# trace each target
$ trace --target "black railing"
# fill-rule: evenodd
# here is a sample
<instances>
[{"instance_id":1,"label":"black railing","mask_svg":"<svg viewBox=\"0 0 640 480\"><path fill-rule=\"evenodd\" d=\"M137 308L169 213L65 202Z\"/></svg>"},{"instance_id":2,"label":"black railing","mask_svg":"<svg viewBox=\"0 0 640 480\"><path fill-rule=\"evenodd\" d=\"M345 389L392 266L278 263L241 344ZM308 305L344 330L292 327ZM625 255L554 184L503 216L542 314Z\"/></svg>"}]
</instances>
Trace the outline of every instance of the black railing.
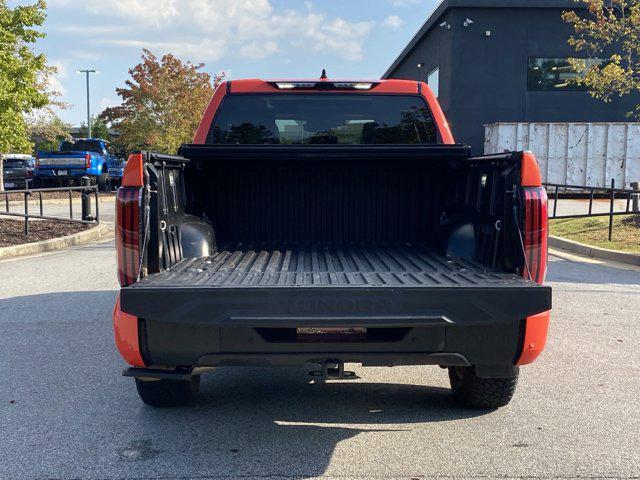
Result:
<instances>
[{"instance_id":1,"label":"black railing","mask_svg":"<svg viewBox=\"0 0 640 480\"><path fill-rule=\"evenodd\" d=\"M24 232L25 236L29 236L29 220L48 220L65 222L69 223L92 224L99 225L99 194L97 185L90 186L88 176L82 179L83 186L73 187L48 188L36 189L11 190L0 192L4 197L5 208L4 211L0 209L0 215L15 217L24 218ZM53 216L44 214L43 194L50 192L68 192L69 206L69 217ZM24 213L13 212L10 208L11 205L10 196L20 195L23 196L23 205ZM81 192L81 218L74 218L73 197L73 192ZM38 197L38 202L39 214L30 213L29 203L33 197ZM91 207L91 199L92 195L95 199L95 216L92 216Z\"/></svg>"},{"instance_id":2,"label":"black railing","mask_svg":"<svg viewBox=\"0 0 640 480\"><path fill-rule=\"evenodd\" d=\"M640 214L640 188L638 182L631 183L632 189L616 189L615 179L611 179L611 187L599 187L568 185L549 183L542 184L549 190L553 192L552 197L554 201L553 208L549 218L555 219L585 218L590 217L609 217L609 241L612 241L614 221L614 216L625 215ZM565 197L570 193L586 193L589 197L589 204L588 213L557 215L558 205L561 193ZM609 200L609 208L607 212L594 212L594 201L597 195L598 198L605 198ZM616 200L626 200L626 206L625 210L619 210L615 208L615 204Z\"/></svg>"}]
</instances>

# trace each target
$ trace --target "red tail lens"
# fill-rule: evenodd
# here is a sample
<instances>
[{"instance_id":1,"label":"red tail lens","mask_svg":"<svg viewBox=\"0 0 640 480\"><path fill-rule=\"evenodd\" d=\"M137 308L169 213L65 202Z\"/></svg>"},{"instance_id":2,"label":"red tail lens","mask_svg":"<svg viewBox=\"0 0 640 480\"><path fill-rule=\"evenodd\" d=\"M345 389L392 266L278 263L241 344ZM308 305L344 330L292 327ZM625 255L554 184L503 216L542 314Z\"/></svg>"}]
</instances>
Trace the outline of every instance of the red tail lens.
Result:
<instances>
[{"instance_id":1,"label":"red tail lens","mask_svg":"<svg viewBox=\"0 0 640 480\"><path fill-rule=\"evenodd\" d=\"M530 188L528 187L523 189L525 202L525 214L524 237L525 259L524 276L531 279L539 284L544 283L546 277L548 248L548 200L546 190L540 187L536 188Z\"/></svg>"},{"instance_id":2,"label":"red tail lens","mask_svg":"<svg viewBox=\"0 0 640 480\"><path fill-rule=\"evenodd\" d=\"M530 152L525 152L522 154L521 175L521 187L542 187L542 182L540 169L538 163L534 154Z\"/></svg>"},{"instance_id":3,"label":"red tail lens","mask_svg":"<svg viewBox=\"0 0 640 480\"><path fill-rule=\"evenodd\" d=\"M38 156L36 156L35 161L36 168L39 168L40 166L40 157Z\"/></svg>"},{"instance_id":4,"label":"red tail lens","mask_svg":"<svg viewBox=\"0 0 640 480\"><path fill-rule=\"evenodd\" d=\"M143 174L144 156L141 154L130 154L130 155L124 169L122 181L122 187L140 187L144 185L144 172Z\"/></svg>"},{"instance_id":5,"label":"red tail lens","mask_svg":"<svg viewBox=\"0 0 640 480\"><path fill-rule=\"evenodd\" d=\"M90 154L86 154L85 157L85 165L86 169L90 169L91 167L91 158L92 158Z\"/></svg>"},{"instance_id":6,"label":"red tail lens","mask_svg":"<svg viewBox=\"0 0 640 480\"><path fill-rule=\"evenodd\" d=\"M118 190L116 201L116 233L115 231L118 271L120 286L125 287L136 282L140 265L140 210L141 188L123 187Z\"/></svg>"}]
</instances>

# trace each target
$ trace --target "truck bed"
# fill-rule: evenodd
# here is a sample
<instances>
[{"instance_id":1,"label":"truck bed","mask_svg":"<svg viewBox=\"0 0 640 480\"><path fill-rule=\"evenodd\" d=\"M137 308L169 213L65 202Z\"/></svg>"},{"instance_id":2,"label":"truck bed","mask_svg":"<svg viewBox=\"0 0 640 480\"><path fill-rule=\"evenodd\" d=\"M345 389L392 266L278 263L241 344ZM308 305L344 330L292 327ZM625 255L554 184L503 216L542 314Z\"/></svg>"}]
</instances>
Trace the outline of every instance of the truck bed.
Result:
<instances>
[{"instance_id":1,"label":"truck bed","mask_svg":"<svg viewBox=\"0 0 640 480\"><path fill-rule=\"evenodd\" d=\"M289 246L285 248L265 245L245 244L224 245L214 256L195 259L185 259L165 273L149 276L131 288L172 288L195 287L207 288L282 287L384 287L413 286L446 287L469 286L522 286L528 283L518 276L491 272L479 265L465 260L441 256L420 245L356 246Z\"/></svg>"},{"instance_id":2,"label":"truck bed","mask_svg":"<svg viewBox=\"0 0 640 480\"><path fill-rule=\"evenodd\" d=\"M167 272L151 275L122 290L122 309L141 318L177 323L186 317L219 324L237 324L247 320L262 325L285 322L302 323L308 314L330 323L366 324L372 321L385 323L406 315L455 323L467 318L482 322L520 319L550 309L550 290L513 274L496 273L470 261L438 255L423 245L339 245L275 246L239 243L225 245L212 257L182 260Z\"/></svg>"}]
</instances>

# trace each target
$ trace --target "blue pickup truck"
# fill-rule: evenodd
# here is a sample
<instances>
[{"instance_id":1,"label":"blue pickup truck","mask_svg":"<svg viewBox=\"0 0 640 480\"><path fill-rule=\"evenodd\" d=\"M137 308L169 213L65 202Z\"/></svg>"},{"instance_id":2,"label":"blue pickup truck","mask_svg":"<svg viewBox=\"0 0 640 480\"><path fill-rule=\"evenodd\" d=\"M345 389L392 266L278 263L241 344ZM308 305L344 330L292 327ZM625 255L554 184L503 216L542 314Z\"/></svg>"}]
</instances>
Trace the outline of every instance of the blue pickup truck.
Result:
<instances>
[{"instance_id":1,"label":"blue pickup truck","mask_svg":"<svg viewBox=\"0 0 640 480\"><path fill-rule=\"evenodd\" d=\"M88 176L93 184L98 184L101 191L107 191L121 180L125 161L109 151L109 142L95 138L77 138L79 139L61 141L58 151L41 151L37 152L35 177L38 184L42 186L72 181L79 184L81 177Z\"/></svg>"}]
</instances>

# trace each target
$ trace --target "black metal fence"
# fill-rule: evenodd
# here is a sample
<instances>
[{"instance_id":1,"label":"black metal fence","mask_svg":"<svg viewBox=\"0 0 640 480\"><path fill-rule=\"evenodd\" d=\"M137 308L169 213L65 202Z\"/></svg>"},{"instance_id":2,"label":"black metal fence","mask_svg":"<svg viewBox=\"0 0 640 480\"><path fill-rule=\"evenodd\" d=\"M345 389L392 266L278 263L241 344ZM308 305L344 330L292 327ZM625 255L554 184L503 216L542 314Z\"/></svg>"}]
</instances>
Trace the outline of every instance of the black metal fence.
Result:
<instances>
[{"instance_id":1,"label":"black metal fence","mask_svg":"<svg viewBox=\"0 0 640 480\"><path fill-rule=\"evenodd\" d=\"M549 183L543 184L549 192L553 192L550 196L553 200L553 207L549 218L554 219L563 219L597 217L609 217L609 228L608 233L610 242L612 240L614 221L615 216L623 215L640 214L640 189L638 183L632 183L632 189L620 189L616 188L615 179L611 179L611 187L599 187L568 185ZM558 215L558 205L560 201L566 198L569 193L576 193L588 195L589 200L588 213L574 213ZM606 198L610 204L607 212L594 212L594 201L596 197L601 198ZM626 207L624 210L616 209L616 200L626 200Z\"/></svg>"},{"instance_id":2,"label":"black metal fence","mask_svg":"<svg viewBox=\"0 0 640 480\"><path fill-rule=\"evenodd\" d=\"M0 209L0 216L7 216L24 218L24 232L25 236L29 236L29 220L47 220L85 224L99 224L99 196L98 185L89 185L89 178L85 177L82 181L83 185L75 187L46 188L38 189L11 190L0 192L0 196L4 196L5 207L4 211ZM53 216L44 214L43 194L49 192L67 192L69 203L69 216ZM24 198L20 202L23 206L23 213L12 211L10 196L20 195ZM74 218L73 192L81 192L81 199L80 218ZM31 213L29 201L35 197L38 199L38 213ZM93 196L95 200L95 215L92 215L91 201Z\"/></svg>"}]
</instances>

